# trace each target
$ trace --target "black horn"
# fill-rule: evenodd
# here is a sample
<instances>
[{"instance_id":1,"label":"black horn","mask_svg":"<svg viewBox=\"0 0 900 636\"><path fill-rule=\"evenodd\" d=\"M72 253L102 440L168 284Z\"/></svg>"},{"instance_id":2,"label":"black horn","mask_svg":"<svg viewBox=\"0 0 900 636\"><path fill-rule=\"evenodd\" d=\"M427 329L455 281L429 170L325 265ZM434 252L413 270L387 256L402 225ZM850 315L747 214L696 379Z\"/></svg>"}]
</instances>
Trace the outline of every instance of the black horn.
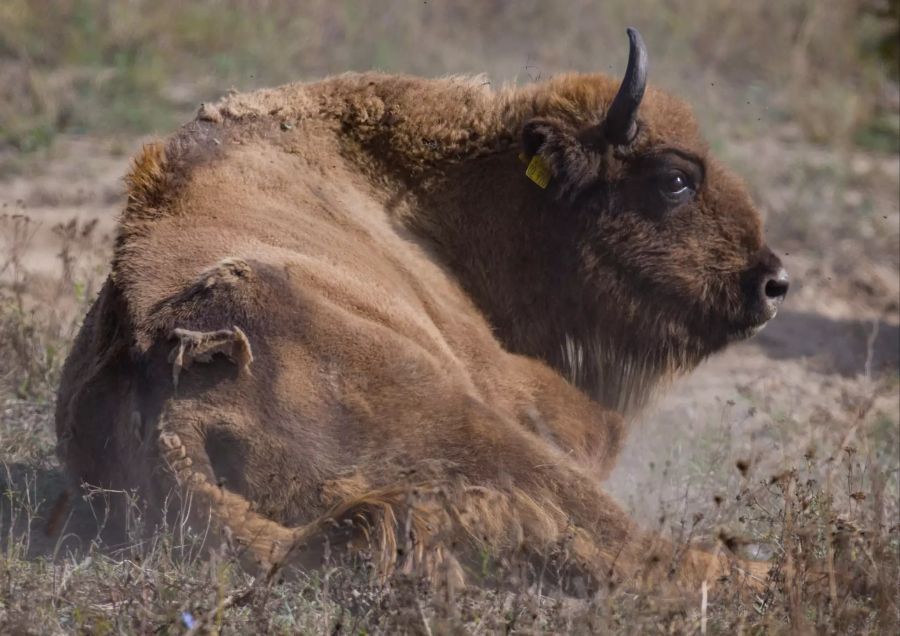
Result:
<instances>
[{"instance_id":1,"label":"black horn","mask_svg":"<svg viewBox=\"0 0 900 636\"><path fill-rule=\"evenodd\" d=\"M635 28L627 28L630 46L628 62L625 74L619 89L608 111L604 126L607 139L612 143L618 145L625 145L630 143L634 138L637 132L637 113L646 88L647 68L647 52L642 37Z\"/></svg>"}]
</instances>

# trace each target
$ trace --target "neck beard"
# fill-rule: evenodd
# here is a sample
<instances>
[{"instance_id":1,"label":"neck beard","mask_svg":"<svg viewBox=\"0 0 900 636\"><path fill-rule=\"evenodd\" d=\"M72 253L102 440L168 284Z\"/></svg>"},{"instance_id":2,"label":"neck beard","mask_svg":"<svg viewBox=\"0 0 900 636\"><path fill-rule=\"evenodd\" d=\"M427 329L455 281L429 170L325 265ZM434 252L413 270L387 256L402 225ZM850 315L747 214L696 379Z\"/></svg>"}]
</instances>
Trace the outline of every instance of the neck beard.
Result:
<instances>
[{"instance_id":1,"label":"neck beard","mask_svg":"<svg viewBox=\"0 0 900 636\"><path fill-rule=\"evenodd\" d=\"M630 419L649 404L680 374L690 370L700 362L702 355L690 355L682 349L673 347L670 343L654 346L637 346L631 349L624 348L621 342L616 343L607 335L598 334L581 338L567 334L561 343L558 369L572 383L598 402Z\"/></svg>"}]
</instances>

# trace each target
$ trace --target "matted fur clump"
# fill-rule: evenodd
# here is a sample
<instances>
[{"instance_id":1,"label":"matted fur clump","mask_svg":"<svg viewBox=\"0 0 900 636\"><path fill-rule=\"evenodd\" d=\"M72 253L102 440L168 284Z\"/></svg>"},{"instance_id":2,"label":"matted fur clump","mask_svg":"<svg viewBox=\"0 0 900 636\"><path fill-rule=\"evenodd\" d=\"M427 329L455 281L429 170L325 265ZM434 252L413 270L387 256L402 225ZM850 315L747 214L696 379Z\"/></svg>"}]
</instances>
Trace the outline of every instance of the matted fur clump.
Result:
<instances>
[{"instance_id":1,"label":"matted fur clump","mask_svg":"<svg viewBox=\"0 0 900 636\"><path fill-rule=\"evenodd\" d=\"M201 107L198 117L164 143L148 145L134 162L109 278L88 316L65 368L56 414L60 454L77 482L137 491L157 510L173 489L192 495L198 522L223 527L265 568L293 560L314 568L327 545L371 554L379 577L401 569L464 582L485 551L501 559L557 559L584 584L675 577L689 585L731 574L764 573L767 567L693 550L677 551L667 540L637 528L603 489L631 418L659 385L733 340L750 335L775 314L780 263L763 243L759 217L740 182L710 157L687 106L650 87L636 111L616 107L629 127L614 132L606 117L619 85L603 75L570 75L531 86L493 91L479 78L424 79L373 74L352 74L235 96ZM550 179L544 188L526 177L526 163Z\"/></svg>"}]
</instances>

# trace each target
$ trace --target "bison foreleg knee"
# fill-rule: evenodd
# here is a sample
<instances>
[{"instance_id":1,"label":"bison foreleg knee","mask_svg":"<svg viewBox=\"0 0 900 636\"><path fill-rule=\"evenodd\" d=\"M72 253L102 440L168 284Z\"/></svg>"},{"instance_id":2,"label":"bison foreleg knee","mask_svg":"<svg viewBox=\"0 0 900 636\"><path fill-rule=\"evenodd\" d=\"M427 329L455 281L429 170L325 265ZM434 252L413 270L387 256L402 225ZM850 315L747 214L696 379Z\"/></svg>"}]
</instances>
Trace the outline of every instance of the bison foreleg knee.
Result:
<instances>
[{"instance_id":1,"label":"bison foreleg knee","mask_svg":"<svg viewBox=\"0 0 900 636\"><path fill-rule=\"evenodd\" d=\"M180 372L189 368L195 362L208 363L215 354L222 354L243 370L254 360L249 341L245 333L239 327L235 326L231 329L226 329L210 332L201 332L178 328L174 329L172 337L178 339L178 343L172 350L168 359L173 366L172 372L173 384L177 390Z\"/></svg>"}]
</instances>

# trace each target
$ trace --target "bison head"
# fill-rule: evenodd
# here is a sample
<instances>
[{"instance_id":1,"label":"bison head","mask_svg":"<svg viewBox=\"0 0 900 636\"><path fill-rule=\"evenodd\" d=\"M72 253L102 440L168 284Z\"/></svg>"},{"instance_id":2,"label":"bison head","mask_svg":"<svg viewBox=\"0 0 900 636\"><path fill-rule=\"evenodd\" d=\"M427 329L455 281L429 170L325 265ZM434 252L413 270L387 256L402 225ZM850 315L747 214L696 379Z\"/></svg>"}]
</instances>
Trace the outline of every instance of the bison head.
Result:
<instances>
[{"instance_id":1,"label":"bison head","mask_svg":"<svg viewBox=\"0 0 900 636\"><path fill-rule=\"evenodd\" d=\"M642 401L646 389L666 373L692 367L705 356L732 341L753 335L774 317L788 290L788 276L778 257L764 243L760 217L742 183L709 155L689 108L675 98L653 89L644 100L648 59L640 34L629 28L630 55L626 74L618 90L606 104L598 104L595 118L586 124L583 115L571 116L572 108L546 108L525 122L521 133L524 159L538 162L549 178L545 193L554 214L572 227L570 247L583 297L572 305L582 316L573 325L555 362L613 406L625 409Z\"/></svg>"}]
</instances>

